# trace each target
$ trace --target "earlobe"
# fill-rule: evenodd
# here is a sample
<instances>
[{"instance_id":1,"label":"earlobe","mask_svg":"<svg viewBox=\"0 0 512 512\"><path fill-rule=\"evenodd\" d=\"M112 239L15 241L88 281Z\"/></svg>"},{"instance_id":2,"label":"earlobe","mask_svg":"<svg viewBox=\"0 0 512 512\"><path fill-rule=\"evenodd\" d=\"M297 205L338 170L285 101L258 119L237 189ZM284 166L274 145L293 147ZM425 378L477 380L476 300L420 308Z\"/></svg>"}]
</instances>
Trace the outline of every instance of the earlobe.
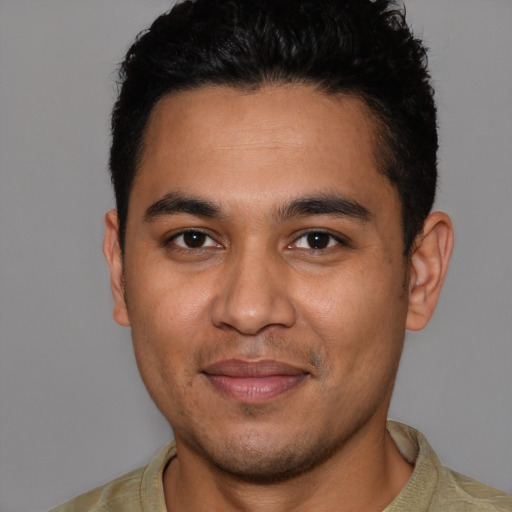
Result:
<instances>
[{"instance_id":1,"label":"earlobe","mask_svg":"<svg viewBox=\"0 0 512 512\"><path fill-rule=\"evenodd\" d=\"M119 324L123 326L129 326L130 324L126 304L124 292L123 273L123 264L120 244L119 239L119 224L116 210L109 210L105 216L105 233L103 245L103 252L108 264L110 273L110 281L113 298L114 299L113 314L114 320Z\"/></svg>"},{"instance_id":2,"label":"earlobe","mask_svg":"<svg viewBox=\"0 0 512 512\"><path fill-rule=\"evenodd\" d=\"M447 214L440 212L430 213L425 222L423 230L416 239L410 262L409 301L406 328L410 330L420 330L425 327L432 315L437 303L445 278L454 243L454 237L452 224Z\"/></svg>"}]
</instances>

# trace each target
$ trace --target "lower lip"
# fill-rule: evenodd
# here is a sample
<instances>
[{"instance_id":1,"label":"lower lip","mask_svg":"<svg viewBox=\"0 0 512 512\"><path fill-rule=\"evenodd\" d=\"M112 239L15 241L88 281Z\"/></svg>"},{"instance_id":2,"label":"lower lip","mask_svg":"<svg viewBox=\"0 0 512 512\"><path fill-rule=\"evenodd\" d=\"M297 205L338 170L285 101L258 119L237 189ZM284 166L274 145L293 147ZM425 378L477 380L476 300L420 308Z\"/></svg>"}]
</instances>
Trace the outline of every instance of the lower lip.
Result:
<instances>
[{"instance_id":1,"label":"lower lip","mask_svg":"<svg viewBox=\"0 0 512 512\"><path fill-rule=\"evenodd\" d=\"M243 403L263 403L291 390L299 385L305 378L307 374L291 375L279 375L255 378L251 377L244 378L240 377L233 377L222 375L217 375L205 374L210 383L220 392L230 398Z\"/></svg>"}]
</instances>

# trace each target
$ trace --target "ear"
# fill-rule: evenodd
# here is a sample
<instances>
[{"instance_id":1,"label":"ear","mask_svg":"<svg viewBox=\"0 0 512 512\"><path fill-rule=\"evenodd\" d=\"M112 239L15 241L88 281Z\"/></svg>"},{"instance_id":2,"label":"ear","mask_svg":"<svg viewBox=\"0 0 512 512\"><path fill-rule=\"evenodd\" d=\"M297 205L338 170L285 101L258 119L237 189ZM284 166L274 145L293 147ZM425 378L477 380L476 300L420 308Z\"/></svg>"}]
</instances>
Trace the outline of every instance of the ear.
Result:
<instances>
[{"instance_id":1,"label":"ear","mask_svg":"<svg viewBox=\"0 0 512 512\"><path fill-rule=\"evenodd\" d=\"M109 210L105 216L105 233L103 245L103 252L109 267L111 288L114 301L113 313L113 317L116 322L124 327L130 325L125 298L123 276L123 264L119 236L119 224L116 210Z\"/></svg>"},{"instance_id":2,"label":"ear","mask_svg":"<svg viewBox=\"0 0 512 512\"><path fill-rule=\"evenodd\" d=\"M410 264L409 297L409 304L406 324L406 328L410 330L420 330L426 326L432 315L437 303L445 278L453 247L454 239L453 229L451 221L447 214L440 212L430 213L425 222L423 230L418 236L414 244Z\"/></svg>"}]
</instances>

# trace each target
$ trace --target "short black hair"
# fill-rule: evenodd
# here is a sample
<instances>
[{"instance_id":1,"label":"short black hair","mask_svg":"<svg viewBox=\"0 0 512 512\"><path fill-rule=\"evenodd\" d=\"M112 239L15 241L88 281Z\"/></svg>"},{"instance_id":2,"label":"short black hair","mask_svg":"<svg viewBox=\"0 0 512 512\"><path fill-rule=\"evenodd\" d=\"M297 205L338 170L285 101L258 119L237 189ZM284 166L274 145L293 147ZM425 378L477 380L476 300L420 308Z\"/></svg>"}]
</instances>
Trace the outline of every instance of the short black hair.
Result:
<instances>
[{"instance_id":1,"label":"short black hair","mask_svg":"<svg viewBox=\"0 0 512 512\"><path fill-rule=\"evenodd\" d=\"M186 0L176 5L168 12L157 18L148 30L141 33L128 51L121 66L119 95L112 114L112 138L110 168L120 224L120 243L123 251L130 193L142 150L145 131L151 113L157 102L168 94L210 85L221 85L255 90L266 85L293 84L313 85L322 93L351 95L363 99L378 125L379 169L396 186L402 203L404 242L404 253L408 254L433 204L437 179L437 132L434 93L428 71L426 50L421 41L415 38L405 20L405 11L392 0Z\"/></svg>"}]
</instances>

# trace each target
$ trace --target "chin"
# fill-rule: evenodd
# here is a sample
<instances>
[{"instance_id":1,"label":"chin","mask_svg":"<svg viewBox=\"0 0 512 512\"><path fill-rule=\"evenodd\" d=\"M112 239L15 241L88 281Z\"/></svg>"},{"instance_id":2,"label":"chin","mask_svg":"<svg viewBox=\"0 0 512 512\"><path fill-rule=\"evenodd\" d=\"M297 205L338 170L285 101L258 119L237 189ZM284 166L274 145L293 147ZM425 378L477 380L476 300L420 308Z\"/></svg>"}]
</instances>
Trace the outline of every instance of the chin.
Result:
<instances>
[{"instance_id":1,"label":"chin","mask_svg":"<svg viewBox=\"0 0 512 512\"><path fill-rule=\"evenodd\" d=\"M344 441L336 440L328 436L323 437L314 441L301 436L299 440L294 440L285 434L283 443L268 434L255 434L254 432L245 434L237 439L227 438L220 443L202 439L201 443L194 438L188 438L183 441L215 470L236 480L263 485L273 483L287 481L309 471L330 459L343 445Z\"/></svg>"}]
</instances>

